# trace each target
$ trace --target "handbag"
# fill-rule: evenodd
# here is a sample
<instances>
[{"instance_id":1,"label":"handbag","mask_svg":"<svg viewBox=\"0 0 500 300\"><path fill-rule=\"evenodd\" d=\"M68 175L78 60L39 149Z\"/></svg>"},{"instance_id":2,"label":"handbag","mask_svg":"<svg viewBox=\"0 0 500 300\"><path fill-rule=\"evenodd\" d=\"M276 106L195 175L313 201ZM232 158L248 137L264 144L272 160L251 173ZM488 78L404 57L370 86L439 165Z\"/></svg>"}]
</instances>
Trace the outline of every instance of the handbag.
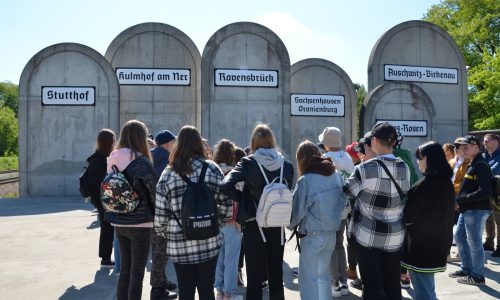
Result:
<instances>
[{"instance_id":1,"label":"handbag","mask_svg":"<svg viewBox=\"0 0 500 300\"><path fill-rule=\"evenodd\" d=\"M383 168L385 172L389 177L394 184L397 190L401 200L404 204L406 201L406 196L403 192L398 184L395 180L385 164L380 160L376 159L373 161L375 161Z\"/></svg>"}]
</instances>

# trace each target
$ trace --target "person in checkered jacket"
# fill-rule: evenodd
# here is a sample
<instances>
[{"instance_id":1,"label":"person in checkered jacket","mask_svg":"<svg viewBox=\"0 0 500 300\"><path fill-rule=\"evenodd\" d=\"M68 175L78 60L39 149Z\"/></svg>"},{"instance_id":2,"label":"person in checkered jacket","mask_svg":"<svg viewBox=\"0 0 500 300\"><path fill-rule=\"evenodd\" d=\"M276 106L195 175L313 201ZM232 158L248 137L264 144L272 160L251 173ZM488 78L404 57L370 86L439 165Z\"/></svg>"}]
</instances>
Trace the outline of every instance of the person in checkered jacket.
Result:
<instances>
[{"instance_id":1,"label":"person in checkered jacket","mask_svg":"<svg viewBox=\"0 0 500 300\"><path fill-rule=\"evenodd\" d=\"M395 128L386 122L376 125L372 129L370 138L373 151L377 154L376 158L364 162L356 167L352 175L348 179L344 190L349 196L356 198L351 220L349 233L354 235L357 245L359 269L363 280L363 299L401 299L400 274L400 264L405 231L405 226L403 218L404 201L401 194L406 194L410 186L410 171L405 162L392 154L392 147L396 143L397 133ZM384 164L391 176L383 169Z\"/></svg>"},{"instance_id":2,"label":"person in checkered jacket","mask_svg":"<svg viewBox=\"0 0 500 300\"><path fill-rule=\"evenodd\" d=\"M170 164L163 172L157 186L154 225L156 232L167 239L167 255L173 261L178 281L179 299L194 299L194 293L197 288L200 299L214 299L214 282L217 259L223 239L221 234L202 240L187 240L181 228L175 219L173 213L180 218L181 212L183 195L187 185L181 176L185 175L193 182L197 182L204 162L208 163L205 178L205 184L211 189L218 204L219 220L220 227L232 217L232 201L221 192L219 185L223 178L223 173L216 163L205 158L201 135L195 127L185 125L180 131L171 157Z\"/></svg>"}]
</instances>

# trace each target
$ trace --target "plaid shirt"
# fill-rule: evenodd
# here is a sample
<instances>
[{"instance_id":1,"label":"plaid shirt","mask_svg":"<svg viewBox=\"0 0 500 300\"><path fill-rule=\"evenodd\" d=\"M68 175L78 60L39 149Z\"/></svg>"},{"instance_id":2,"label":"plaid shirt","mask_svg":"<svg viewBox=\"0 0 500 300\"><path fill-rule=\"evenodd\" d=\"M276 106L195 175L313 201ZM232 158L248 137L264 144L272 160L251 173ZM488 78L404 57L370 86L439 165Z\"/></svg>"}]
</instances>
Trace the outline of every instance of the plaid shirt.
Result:
<instances>
[{"instance_id":1,"label":"plaid shirt","mask_svg":"<svg viewBox=\"0 0 500 300\"><path fill-rule=\"evenodd\" d=\"M365 247L381 249L388 252L396 251L400 249L404 240L405 230L403 219L403 214L404 204L400 197L396 188L392 181L381 166L375 160L370 160L357 166L353 174L348 179L345 188L346 193L351 197L356 197L353 216L351 220L350 228L349 232L354 234L359 244ZM403 192L406 194L410 186L410 172L408 166L399 158L389 157L385 156L376 158L384 162Z\"/></svg>"},{"instance_id":2,"label":"plaid shirt","mask_svg":"<svg viewBox=\"0 0 500 300\"><path fill-rule=\"evenodd\" d=\"M171 258L174 263L187 264L194 264L204 262L218 255L219 249L223 241L222 234L203 240L187 240L182 230L172 214L173 212L180 220L181 216L182 198L187 185L181 177L168 166L163 172L156 188L156 196L154 226L156 232L167 239L167 255ZM210 189L214 192L214 197L218 204L220 224L225 223L231 216L232 201L223 194L221 192L219 185L223 178L223 174L219 167L212 161L205 160L208 164L205 178L205 182ZM201 171L203 159L197 158L192 161L192 165L194 172L187 177L193 182L197 182Z\"/></svg>"}]
</instances>

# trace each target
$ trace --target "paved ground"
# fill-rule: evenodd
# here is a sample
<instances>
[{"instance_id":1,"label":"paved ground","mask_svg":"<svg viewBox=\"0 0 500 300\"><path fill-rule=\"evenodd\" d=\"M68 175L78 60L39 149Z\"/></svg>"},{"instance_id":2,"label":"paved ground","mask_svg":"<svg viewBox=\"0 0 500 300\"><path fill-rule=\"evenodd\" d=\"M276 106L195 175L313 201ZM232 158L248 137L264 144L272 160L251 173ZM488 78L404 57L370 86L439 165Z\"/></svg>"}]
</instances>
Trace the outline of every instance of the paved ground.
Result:
<instances>
[{"instance_id":1,"label":"paved ground","mask_svg":"<svg viewBox=\"0 0 500 300\"><path fill-rule=\"evenodd\" d=\"M115 299L116 276L112 271L99 269L100 261L97 256L98 232L98 223L90 205L77 198L42 198L38 199L0 199L0 299ZM438 299L448 299L468 299L473 300L500 299L500 259L492 259L488 251L486 267L487 286L476 287L457 284L455 280L442 273L436 275ZM292 277L291 268L298 266L298 255L292 243L286 245L284 268L285 299L300 299L297 279ZM149 263L144 282L143 299L149 299ZM351 289L351 294L341 299L361 299L361 292ZM175 274L172 265L168 264L167 271L171 280L175 280ZM403 292L404 299L412 299L412 289ZM458 264L449 264L448 272L458 269ZM244 295L244 287L240 292Z\"/></svg>"}]
</instances>

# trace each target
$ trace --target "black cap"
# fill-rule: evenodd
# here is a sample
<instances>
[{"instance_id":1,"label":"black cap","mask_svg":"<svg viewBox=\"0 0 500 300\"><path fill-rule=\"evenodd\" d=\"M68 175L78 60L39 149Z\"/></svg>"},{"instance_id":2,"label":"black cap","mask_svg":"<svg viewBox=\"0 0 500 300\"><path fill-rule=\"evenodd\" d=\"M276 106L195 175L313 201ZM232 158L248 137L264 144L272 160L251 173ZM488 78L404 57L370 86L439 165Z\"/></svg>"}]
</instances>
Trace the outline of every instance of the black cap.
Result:
<instances>
[{"instance_id":1,"label":"black cap","mask_svg":"<svg viewBox=\"0 0 500 300\"><path fill-rule=\"evenodd\" d=\"M478 137L471 135L466 135L465 137L457 139L454 144L465 145L469 144L481 146L481 141Z\"/></svg>"},{"instance_id":2,"label":"black cap","mask_svg":"<svg viewBox=\"0 0 500 300\"><path fill-rule=\"evenodd\" d=\"M376 138L382 140L389 142L396 141L397 139L397 131L394 126L393 126L387 122L382 122L377 124L372 128L371 132L371 136Z\"/></svg>"}]
</instances>

